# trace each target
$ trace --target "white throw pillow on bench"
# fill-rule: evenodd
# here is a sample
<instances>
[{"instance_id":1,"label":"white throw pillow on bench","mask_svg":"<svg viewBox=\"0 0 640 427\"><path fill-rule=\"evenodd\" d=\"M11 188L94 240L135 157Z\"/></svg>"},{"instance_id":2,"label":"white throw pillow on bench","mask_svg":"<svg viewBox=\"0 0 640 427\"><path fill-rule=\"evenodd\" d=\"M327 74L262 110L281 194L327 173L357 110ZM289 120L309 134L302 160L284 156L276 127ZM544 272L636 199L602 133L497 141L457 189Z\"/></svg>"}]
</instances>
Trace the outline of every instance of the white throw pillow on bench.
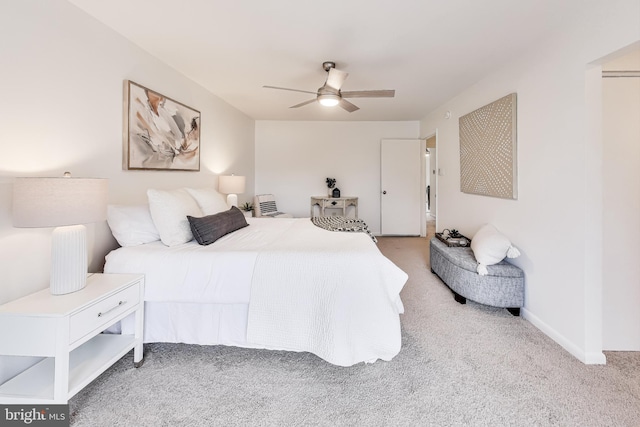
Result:
<instances>
[{"instance_id":1,"label":"white throw pillow on bench","mask_svg":"<svg viewBox=\"0 0 640 427\"><path fill-rule=\"evenodd\" d=\"M506 257L513 258L520 256L518 249L513 246L508 238L501 233L491 224L485 224L473 237L471 243L471 248L478 263L477 269L478 275L487 275L488 271L486 266L497 264Z\"/></svg>"}]
</instances>

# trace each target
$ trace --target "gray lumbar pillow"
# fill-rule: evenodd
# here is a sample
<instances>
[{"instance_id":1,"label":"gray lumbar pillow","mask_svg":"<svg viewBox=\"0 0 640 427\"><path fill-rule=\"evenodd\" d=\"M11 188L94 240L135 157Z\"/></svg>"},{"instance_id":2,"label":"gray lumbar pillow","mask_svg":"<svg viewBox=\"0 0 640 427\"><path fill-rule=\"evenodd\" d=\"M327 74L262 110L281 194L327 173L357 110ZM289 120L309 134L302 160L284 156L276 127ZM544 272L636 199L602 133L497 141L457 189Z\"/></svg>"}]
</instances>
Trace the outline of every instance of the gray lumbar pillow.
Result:
<instances>
[{"instance_id":1,"label":"gray lumbar pillow","mask_svg":"<svg viewBox=\"0 0 640 427\"><path fill-rule=\"evenodd\" d=\"M197 217L187 216L193 235L197 242L201 245L209 245L225 235L245 227L249 225L246 221L244 214L235 206L226 211L203 217Z\"/></svg>"}]
</instances>

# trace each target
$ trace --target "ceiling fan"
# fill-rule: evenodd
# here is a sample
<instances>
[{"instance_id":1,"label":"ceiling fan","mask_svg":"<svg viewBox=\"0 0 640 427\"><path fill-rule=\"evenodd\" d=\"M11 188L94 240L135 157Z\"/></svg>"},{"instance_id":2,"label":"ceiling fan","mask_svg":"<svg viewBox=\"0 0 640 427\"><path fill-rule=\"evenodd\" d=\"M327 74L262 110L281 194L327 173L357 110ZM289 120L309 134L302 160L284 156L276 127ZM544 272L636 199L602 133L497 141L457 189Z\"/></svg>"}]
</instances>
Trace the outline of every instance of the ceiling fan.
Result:
<instances>
[{"instance_id":1,"label":"ceiling fan","mask_svg":"<svg viewBox=\"0 0 640 427\"><path fill-rule=\"evenodd\" d=\"M324 85L315 92L295 89L271 86L262 86L265 88L275 89L314 94L316 98L291 106L290 108L296 108L304 106L316 101L325 106L339 106L349 112L354 112L360 108L348 101L344 98L390 98L395 96L395 90L373 90L351 91L341 91L342 86L349 74L336 68L335 62L327 61L322 64L323 69L328 73L327 79Z\"/></svg>"}]
</instances>

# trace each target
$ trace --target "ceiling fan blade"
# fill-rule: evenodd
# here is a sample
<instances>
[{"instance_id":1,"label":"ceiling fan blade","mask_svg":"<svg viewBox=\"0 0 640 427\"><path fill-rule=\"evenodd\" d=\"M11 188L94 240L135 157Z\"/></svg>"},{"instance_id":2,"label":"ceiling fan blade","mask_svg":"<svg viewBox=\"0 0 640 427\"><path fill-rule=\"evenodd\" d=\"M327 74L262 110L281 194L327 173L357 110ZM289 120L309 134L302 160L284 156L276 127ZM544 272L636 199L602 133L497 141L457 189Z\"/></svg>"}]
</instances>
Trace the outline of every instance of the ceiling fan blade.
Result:
<instances>
[{"instance_id":1,"label":"ceiling fan blade","mask_svg":"<svg viewBox=\"0 0 640 427\"><path fill-rule=\"evenodd\" d=\"M317 92L308 91L295 89L279 87L271 86L264 85L263 88L267 88L274 89L292 91L296 92L307 93L317 95Z\"/></svg>"},{"instance_id":2,"label":"ceiling fan blade","mask_svg":"<svg viewBox=\"0 0 640 427\"><path fill-rule=\"evenodd\" d=\"M329 71L326 83L326 85L331 87L339 91L349 74L346 72L332 68Z\"/></svg>"},{"instance_id":3,"label":"ceiling fan blade","mask_svg":"<svg viewBox=\"0 0 640 427\"><path fill-rule=\"evenodd\" d=\"M343 99L341 99L338 105L342 108L351 113L359 109L357 106Z\"/></svg>"},{"instance_id":4,"label":"ceiling fan blade","mask_svg":"<svg viewBox=\"0 0 640 427\"><path fill-rule=\"evenodd\" d=\"M341 94L343 98L389 98L395 96L395 90L364 90L362 91L342 91Z\"/></svg>"},{"instance_id":5,"label":"ceiling fan blade","mask_svg":"<svg viewBox=\"0 0 640 427\"><path fill-rule=\"evenodd\" d=\"M288 108L296 108L301 107L307 105L316 101L315 97L314 99L309 100L295 105Z\"/></svg>"}]
</instances>

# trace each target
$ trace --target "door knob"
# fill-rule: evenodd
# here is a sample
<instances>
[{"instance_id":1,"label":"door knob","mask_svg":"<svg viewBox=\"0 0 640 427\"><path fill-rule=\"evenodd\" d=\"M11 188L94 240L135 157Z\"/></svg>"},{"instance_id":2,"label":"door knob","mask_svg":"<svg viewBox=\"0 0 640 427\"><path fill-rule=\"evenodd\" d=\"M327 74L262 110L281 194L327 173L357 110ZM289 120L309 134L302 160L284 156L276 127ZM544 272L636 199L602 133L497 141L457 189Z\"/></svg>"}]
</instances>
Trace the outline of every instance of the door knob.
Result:
<instances>
[{"instance_id":1,"label":"door knob","mask_svg":"<svg viewBox=\"0 0 640 427\"><path fill-rule=\"evenodd\" d=\"M387 193L385 189L382 193L384 195L388 194Z\"/></svg>"}]
</instances>

